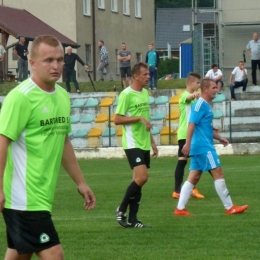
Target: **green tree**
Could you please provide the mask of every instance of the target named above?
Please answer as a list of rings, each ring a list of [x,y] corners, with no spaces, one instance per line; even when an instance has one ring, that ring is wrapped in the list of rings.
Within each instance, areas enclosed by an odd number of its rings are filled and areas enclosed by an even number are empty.
[[[173,73],[179,73],[179,59],[168,59],[168,58],[164,60],[162,59],[160,59],[160,63],[158,69],[158,78],[160,78],[164,76],[165,75]]]

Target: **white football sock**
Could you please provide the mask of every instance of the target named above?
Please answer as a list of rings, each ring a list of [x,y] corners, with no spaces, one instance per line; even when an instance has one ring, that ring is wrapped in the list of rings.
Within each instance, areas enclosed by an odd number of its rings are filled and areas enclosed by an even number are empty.
[[[192,191],[192,190],[194,187],[194,185],[187,181],[186,181],[182,187],[181,189],[179,201],[178,202],[177,209],[181,210],[185,208],[185,206],[187,203],[191,195]]]
[[[229,192],[226,186],[226,184],[224,178],[220,178],[222,179],[215,180],[214,184],[218,195],[220,198],[223,204],[225,209],[230,209],[233,205],[231,198],[229,194]]]

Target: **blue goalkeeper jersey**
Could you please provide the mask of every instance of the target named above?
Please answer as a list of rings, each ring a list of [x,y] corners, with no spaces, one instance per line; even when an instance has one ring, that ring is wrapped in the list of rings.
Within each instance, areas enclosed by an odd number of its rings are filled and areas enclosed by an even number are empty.
[[[203,98],[199,98],[192,106],[189,122],[194,123],[195,127],[193,135],[191,140],[190,155],[190,156],[195,155],[202,154],[209,151],[215,150],[213,142],[213,127],[212,123],[213,117],[213,113],[211,107]]]

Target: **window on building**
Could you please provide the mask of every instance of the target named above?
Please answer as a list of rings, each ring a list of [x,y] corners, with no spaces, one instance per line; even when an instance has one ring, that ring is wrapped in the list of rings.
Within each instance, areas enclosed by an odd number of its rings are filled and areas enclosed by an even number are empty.
[[[115,53],[116,63],[116,75],[120,75],[119,61],[117,58],[118,54],[118,49],[115,49]]]
[[[90,2],[92,1],[88,0],[83,0],[83,14],[89,16],[91,15],[91,3]]]
[[[98,0],[98,8],[103,9],[105,9],[105,0]]]
[[[142,62],[142,54],[137,52],[136,55],[136,61],[138,62]]]
[[[111,0],[111,11],[114,12],[118,12],[118,0]]]
[[[141,18],[141,0],[135,0],[135,17]]]
[[[90,44],[86,44],[85,47],[86,61],[85,63],[88,65],[92,65],[92,53],[91,49],[92,49]]]
[[[123,0],[123,14],[126,15],[130,15],[130,7],[129,0]]]

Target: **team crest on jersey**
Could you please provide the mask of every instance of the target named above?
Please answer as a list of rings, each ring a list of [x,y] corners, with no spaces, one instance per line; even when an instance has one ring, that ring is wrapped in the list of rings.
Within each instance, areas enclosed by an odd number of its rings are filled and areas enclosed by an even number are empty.
[[[49,110],[45,105],[42,111],[42,113],[48,113],[49,111]]]
[[[50,241],[50,237],[45,233],[42,233],[40,236],[40,243],[45,243],[49,241]]]

